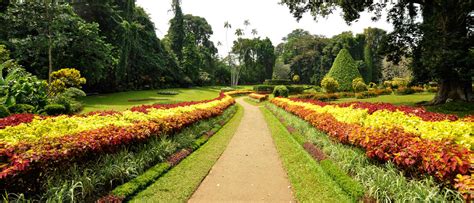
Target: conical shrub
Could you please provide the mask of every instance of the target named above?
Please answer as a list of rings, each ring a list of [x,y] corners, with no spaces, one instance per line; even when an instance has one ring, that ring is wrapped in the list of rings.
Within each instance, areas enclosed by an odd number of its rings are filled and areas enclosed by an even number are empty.
[[[342,49],[338,54],[327,76],[334,78],[339,84],[339,90],[342,91],[350,91],[352,88],[352,81],[357,78],[362,77],[357,67],[356,63],[352,57],[347,49]]]

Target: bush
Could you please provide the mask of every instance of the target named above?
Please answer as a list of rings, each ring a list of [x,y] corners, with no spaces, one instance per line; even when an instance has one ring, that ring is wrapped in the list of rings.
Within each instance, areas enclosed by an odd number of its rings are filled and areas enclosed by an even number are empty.
[[[287,86],[287,87],[289,91],[289,93],[294,94],[300,94],[304,92],[305,88],[305,87],[300,85],[298,86],[295,85],[291,86]]]
[[[274,97],[288,97],[289,93],[289,91],[287,87],[282,85],[280,86],[276,86],[274,89],[273,93]]]
[[[298,83],[300,80],[300,76],[298,75],[294,75],[292,79],[294,83]]]
[[[0,118],[4,118],[10,115],[10,111],[3,105],[0,105]]]
[[[29,113],[33,113],[35,109],[35,107],[28,104],[16,104],[9,107],[8,106],[8,110],[13,114]]]
[[[356,63],[352,57],[347,49],[342,49],[337,56],[329,72],[326,76],[327,77],[328,76],[334,78],[339,84],[339,90],[344,91],[350,91],[352,88],[352,81],[357,78],[362,78],[362,77],[359,71]]]
[[[51,75],[52,83],[51,81],[50,88],[52,93],[56,95],[62,93],[71,87],[80,88],[81,86],[82,85],[86,83],[86,79],[82,77],[80,71],[77,70],[72,68],[66,68],[53,72]]]
[[[352,81],[352,87],[355,93],[356,92],[360,92],[367,91],[367,86],[364,82],[362,78],[357,78]]]
[[[391,83],[392,88],[395,89],[402,87],[407,87],[410,82],[409,79],[403,78],[394,78]]]
[[[291,81],[287,79],[269,79],[265,80],[263,84],[266,85],[290,85],[291,83]]]
[[[55,116],[57,115],[66,114],[68,113],[65,106],[60,104],[49,104],[51,105],[46,105],[44,109],[47,115]]]
[[[327,93],[333,93],[338,91],[339,87],[339,83],[334,78],[330,77],[326,77],[322,79],[321,86],[324,88]]]
[[[415,92],[415,90],[411,88],[405,87],[400,87],[396,90],[396,94],[401,95],[407,95],[414,94]]]
[[[374,97],[377,97],[378,95],[376,91],[363,91],[365,92],[356,93],[355,95],[357,99],[362,99]]]
[[[258,93],[270,93],[274,91],[275,86],[271,85],[257,85],[253,87],[253,90]]]

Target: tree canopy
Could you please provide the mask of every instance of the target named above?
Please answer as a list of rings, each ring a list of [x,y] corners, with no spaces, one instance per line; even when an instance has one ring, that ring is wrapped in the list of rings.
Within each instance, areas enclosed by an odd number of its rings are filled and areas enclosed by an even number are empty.
[[[301,19],[304,13],[308,12],[316,18],[328,16],[337,8],[342,9],[344,19],[350,23],[360,18],[360,13],[366,10],[374,14],[373,20],[380,20],[382,10],[388,7],[388,21],[392,23],[395,31],[388,33],[386,51],[389,60],[397,62],[404,56],[413,57],[414,74],[423,76],[414,77],[425,79],[430,77],[439,81],[440,87],[433,104],[443,103],[448,99],[472,100],[473,57],[469,50],[473,48],[474,44],[472,37],[472,22],[474,6],[474,1],[458,0],[447,1],[443,0],[424,1],[414,0],[399,1],[387,3],[374,1],[319,1],[281,0],[281,3],[287,6],[297,19]],[[422,21],[417,20],[420,17]]]

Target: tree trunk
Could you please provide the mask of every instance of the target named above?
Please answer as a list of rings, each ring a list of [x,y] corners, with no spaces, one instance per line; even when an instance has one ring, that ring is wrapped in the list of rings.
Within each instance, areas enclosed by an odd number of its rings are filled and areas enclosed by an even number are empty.
[[[472,102],[473,100],[472,81],[465,81],[450,79],[445,79],[447,80],[442,80],[439,85],[437,94],[433,100],[429,103],[432,105],[445,104],[448,99],[456,101],[459,101]]]

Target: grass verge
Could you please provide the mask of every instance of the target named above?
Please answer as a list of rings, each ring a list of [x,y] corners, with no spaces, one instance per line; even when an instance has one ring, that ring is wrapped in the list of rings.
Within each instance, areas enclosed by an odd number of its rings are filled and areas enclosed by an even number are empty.
[[[414,179],[405,177],[402,171],[398,170],[391,162],[381,164],[367,158],[363,150],[350,146],[334,142],[325,134],[319,131],[307,122],[292,114],[272,104],[268,104],[267,106],[276,116],[285,118],[285,122],[288,126],[292,126],[302,137],[301,140],[309,140],[319,148],[343,171],[352,175],[355,180],[362,184],[365,188],[367,195],[374,198],[380,202],[462,202],[462,198],[457,192],[444,187],[435,182],[432,177],[424,177],[420,179]]]
[[[166,202],[185,202],[190,197],[200,184],[202,180],[206,177],[208,173],[225,149],[230,141],[239,125],[243,115],[243,108],[239,105],[236,115],[218,132],[204,145],[160,178],[154,183],[144,190],[138,193],[131,201],[134,202],[149,202],[153,201]]]
[[[264,115],[270,129],[278,151],[283,163],[283,165],[288,174],[289,179],[293,188],[296,198],[300,202],[353,202],[353,201],[323,170],[319,164],[314,160],[290,134],[286,129],[270,111],[262,107],[261,109]]]

